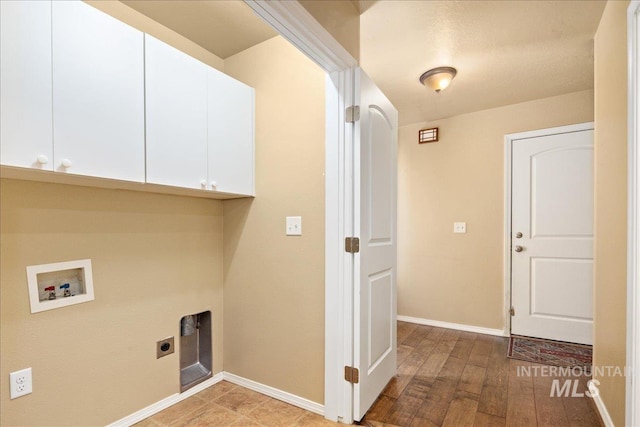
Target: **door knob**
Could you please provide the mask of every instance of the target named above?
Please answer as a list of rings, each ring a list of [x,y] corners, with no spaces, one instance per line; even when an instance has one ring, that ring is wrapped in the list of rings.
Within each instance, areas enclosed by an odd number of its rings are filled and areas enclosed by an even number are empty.
[[[515,236],[517,239],[518,237],[518,239],[523,237],[523,234],[521,232],[517,232]]]
[[[200,183],[202,187],[206,187],[207,181],[205,180],[201,180]]]
[[[217,182],[215,181],[211,181],[211,185],[212,189],[215,189],[217,186]]]
[[[37,158],[37,162],[42,165],[48,163],[48,157],[44,155],[39,155]]]
[[[62,167],[66,168],[70,168],[72,166],[72,162],[68,159],[63,159],[61,163]]]
[[[524,248],[523,247],[518,245],[519,246],[515,246],[514,250],[517,252],[522,252]]]

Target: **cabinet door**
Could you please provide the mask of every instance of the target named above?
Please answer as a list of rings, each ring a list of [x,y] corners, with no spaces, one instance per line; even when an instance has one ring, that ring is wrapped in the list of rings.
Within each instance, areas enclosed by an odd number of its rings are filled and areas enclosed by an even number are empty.
[[[0,1],[0,164],[52,170],[53,164],[52,136],[51,19],[51,2],[41,1]]]
[[[205,189],[207,181],[207,65],[148,35],[145,35],[145,50],[147,142],[147,182],[189,188]]]
[[[213,189],[218,191],[248,195],[254,195],[254,89],[214,69],[210,69],[208,75],[208,102],[209,184]]]
[[[54,148],[55,170],[68,173],[144,182],[144,49],[143,33],[80,1],[63,1],[55,0],[53,4],[52,32],[53,36],[53,92]]]

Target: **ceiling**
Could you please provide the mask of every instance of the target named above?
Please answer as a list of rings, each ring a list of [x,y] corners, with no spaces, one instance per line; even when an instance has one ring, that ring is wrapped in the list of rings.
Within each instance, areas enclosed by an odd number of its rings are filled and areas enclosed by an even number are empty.
[[[120,0],[126,5],[173,30],[198,44],[222,59],[226,58],[279,34],[253,12],[244,2],[237,0]]]
[[[436,119],[593,88],[593,38],[605,5],[603,1],[379,1],[369,5],[361,14],[361,65],[399,110],[400,125]],[[422,86],[417,78],[424,72],[437,66],[454,66],[459,72],[450,87],[438,94]]]
[[[456,0],[435,1],[399,0],[343,0],[352,2],[361,14],[360,64],[397,108],[401,125],[426,121],[593,88],[593,38],[605,5],[605,0],[504,1]],[[272,37],[277,34],[240,0],[122,0],[122,2],[177,32],[224,59]],[[459,72],[450,87],[438,94],[421,85],[417,79],[424,71],[439,66],[454,66]]]

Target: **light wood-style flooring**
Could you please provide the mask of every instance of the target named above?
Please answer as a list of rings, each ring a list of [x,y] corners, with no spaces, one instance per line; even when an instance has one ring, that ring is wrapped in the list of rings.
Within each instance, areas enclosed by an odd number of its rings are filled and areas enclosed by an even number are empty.
[[[526,376],[517,375],[518,366],[532,366],[528,363],[506,358],[508,339],[447,329],[398,322],[398,374],[388,385],[360,424],[371,427],[496,426],[524,427],[529,426],[603,426],[589,397],[550,397],[551,383],[558,377]],[[337,426],[320,416],[233,384],[223,381],[139,423],[138,427],[195,426],[312,426]],[[587,379],[582,377],[579,390],[585,391]]]
[[[135,425],[138,427],[224,427],[228,426],[239,427],[259,427],[270,426],[274,427],[297,426],[338,426],[339,424],[328,421],[321,416],[225,381],[222,381],[147,419]]]

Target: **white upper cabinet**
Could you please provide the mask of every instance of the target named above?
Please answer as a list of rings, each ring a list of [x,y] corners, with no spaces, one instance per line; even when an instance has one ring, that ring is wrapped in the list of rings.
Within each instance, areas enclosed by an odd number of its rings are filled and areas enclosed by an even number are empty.
[[[7,165],[53,170],[52,124],[51,30],[51,3],[42,1],[0,1],[0,163]]]
[[[208,186],[207,175],[207,71],[209,67],[184,53],[146,34],[145,48],[146,68],[147,182],[189,188],[204,189]]]
[[[254,195],[254,89],[210,67],[208,74],[208,174],[210,188],[217,191],[247,195]]]
[[[247,196],[254,196],[254,89],[81,1],[76,0],[0,1],[0,164],[19,167],[6,170],[14,174],[25,174],[20,168],[38,169],[60,173],[209,191]],[[146,186],[154,191],[163,191],[161,187]],[[43,181],[50,175],[41,174]]]
[[[52,5],[53,102],[54,171],[132,181],[144,182],[144,38],[143,33],[80,1],[56,1]]]

